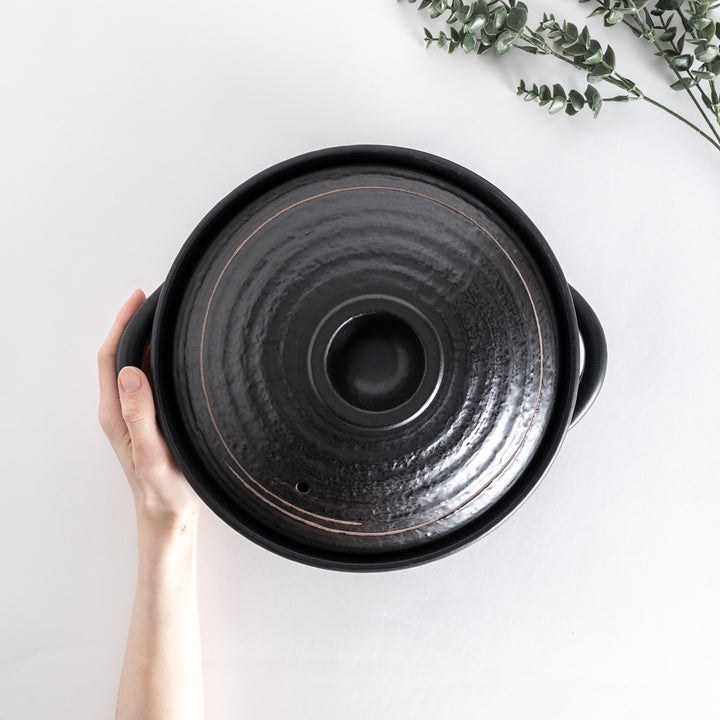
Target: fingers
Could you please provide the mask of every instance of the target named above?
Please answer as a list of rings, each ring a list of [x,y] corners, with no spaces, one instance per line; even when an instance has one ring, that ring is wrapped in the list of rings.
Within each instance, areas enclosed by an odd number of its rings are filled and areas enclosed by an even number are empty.
[[[120,336],[133,315],[146,299],[143,291],[138,289],[132,294],[119,311],[106,339],[98,353],[98,365],[100,392],[99,420],[102,427],[108,436],[116,435],[120,432],[124,432],[124,425],[121,419],[122,415],[115,370],[115,355]]]
[[[151,472],[168,463],[168,452],[167,447],[157,425],[155,409],[152,393],[147,377],[138,368],[124,367],[118,377],[118,390],[122,416],[131,440],[133,465],[136,473],[146,471]]]

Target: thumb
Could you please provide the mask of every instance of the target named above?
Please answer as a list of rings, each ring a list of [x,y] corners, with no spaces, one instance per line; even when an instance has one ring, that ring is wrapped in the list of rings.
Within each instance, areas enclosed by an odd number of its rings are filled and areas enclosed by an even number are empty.
[[[148,379],[142,371],[130,366],[125,366],[120,372],[118,378],[118,386],[123,418],[127,426],[132,444],[133,460],[135,465],[161,459],[164,443],[157,425],[154,401]]]

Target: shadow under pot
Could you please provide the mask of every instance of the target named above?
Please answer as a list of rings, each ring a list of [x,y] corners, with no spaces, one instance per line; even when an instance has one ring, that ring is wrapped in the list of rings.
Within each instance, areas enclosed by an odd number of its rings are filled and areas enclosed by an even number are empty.
[[[493,185],[461,166],[423,152],[386,146],[348,146],[309,153],[269,168],[234,190],[203,219],[182,248],[163,284],[135,314],[119,342],[116,365],[140,365],[150,344],[150,373],[159,425],[178,464],[201,499],[229,525],[258,544],[285,557],[319,567],[358,571],[387,570],[425,563],[466,546],[502,521],[534,488],[551,463],[567,431],[591,406],[603,381],[607,355],[603,330],[589,305],[567,282],[547,243],[525,214]]]

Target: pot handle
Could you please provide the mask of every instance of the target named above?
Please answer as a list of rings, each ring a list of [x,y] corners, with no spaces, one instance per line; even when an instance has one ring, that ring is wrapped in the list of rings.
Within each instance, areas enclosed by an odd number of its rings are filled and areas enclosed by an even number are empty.
[[[599,320],[589,304],[574,288],[570,286],[571,293],[576,313],[579,332],[585,351],[584,363],[580,375],[577,396],[573,416],[570,424],[571,428],[581,419],[593,404],[602,386],[607,366],[607,346],[604,332]]]
[[[162,285],[159,286],[145,301],[138,309],[124,329],[117,346],[115,361],[116,375],[124,367],[129,365],[142,369],[145,351],[151,336],[153,323]]]

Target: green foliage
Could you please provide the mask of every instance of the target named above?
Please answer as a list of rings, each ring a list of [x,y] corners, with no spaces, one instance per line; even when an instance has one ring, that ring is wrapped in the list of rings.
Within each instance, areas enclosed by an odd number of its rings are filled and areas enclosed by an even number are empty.
[[[591,85],[587,86],[584,95],[572,88],[568,93],[560,84],[553,84],[552,89],[547,85],[540,85],[534,84],[528,88],[524,80],[521,80],[516,93],[529,102],[535,100],[540,107],[546,106],[550,114],[560,113],[563,109],[567,115],[575,115],[586,107],[596,118],[600,111],[603,101],[598,91]],[[618,96],[605,101],[620,101],[621,98],[627,100],[629,96]]]
[[[482,54],[492,49],[499,56],[515,48],[533,55],[551,55],[584,73],[587,85],[583,93],[574,89],[567,91],[559,84],[529,86],[521,80],[516,94],[547,109],[550,114],[575,115],[586,109],[597,118],[603,103],[643,100],[670,114],[698,132],[720,150],[720,100],[715,81],[720,75],[720,21],[710,16],[720,5],[717,0],[578,0],[582,3],[592,2],[595,6],[588,17],[602,17],[604,28],[623,25],[636,36],[654,47],[656,55],[662,57],[668,68],[670,89],[688,93],[710,132],[706,132],[686,118],[644,94],[632,80],[617,73],[615,49],[595,39],[587,25],[581,29],[573,23],[556,19],[553,14],[545,14],[535,31],[528,26],[529,12],[526,4],[518,0],[477,0],[467,3],[460,0],[421,0],[417,6],[446,27],[435,35],[430,29],[424,28],[426,47],[434,45],[451,53],[460,48],[466,54]],[[604,98],[596,87],[598,83],[620,87],[621,93]]]

